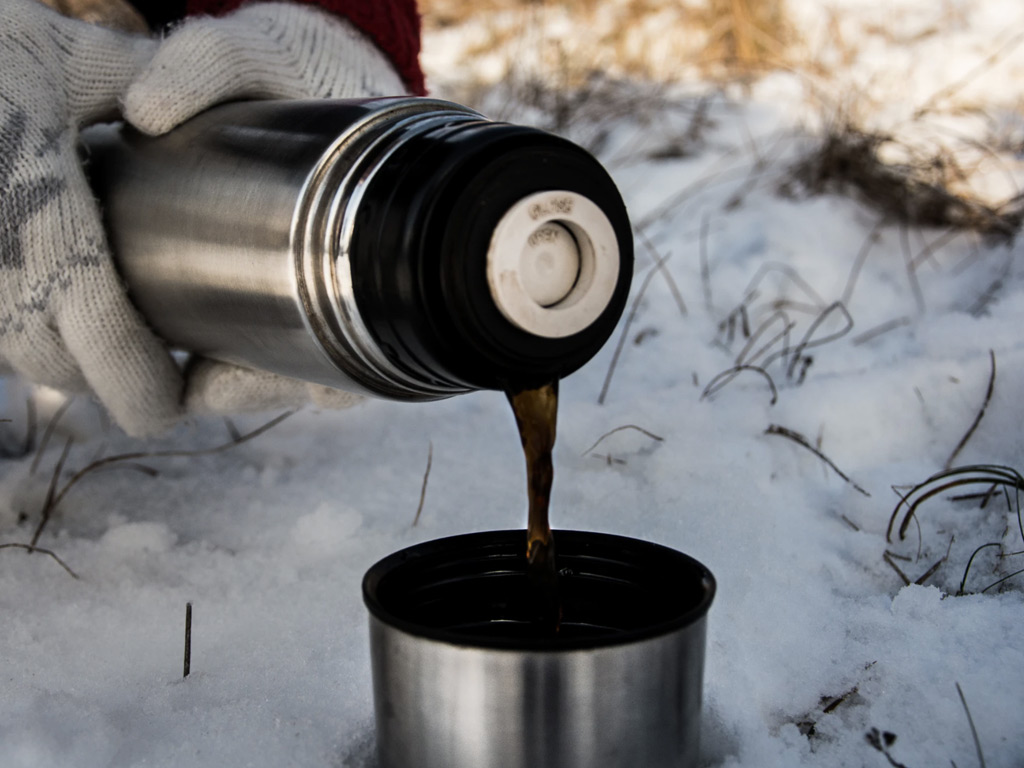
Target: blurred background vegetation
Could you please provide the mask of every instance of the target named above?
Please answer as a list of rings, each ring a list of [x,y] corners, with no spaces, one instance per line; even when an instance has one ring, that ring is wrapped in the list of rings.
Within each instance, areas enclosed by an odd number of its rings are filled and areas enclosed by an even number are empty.
[[[470,105],[495,118],[533,124],[568,136],[599,155],[610,125],[617,120],[661,120],[667,109],[688,112],[690,119],[669,148],[676,158],[692,154],[708,118],[709,101],[740,103],[771,77],[793,131],[803,131],[807,145],[784,190],[851,193],[889,217],[913,225],[965,227],[986,234],[1012,238],[1024,220],[1024,202],[1018,181],[1017,160],[1024,148],[1024,30],[999,30],[989,50],[980,50],[972,16],[984,16],[983,0],[941,0],[934,5],[913,2],[820,4],[806,0],[419,0],[424,20],[427,80],[434,94]],[[763,89],[757,95],[762,102],[776,99]]]

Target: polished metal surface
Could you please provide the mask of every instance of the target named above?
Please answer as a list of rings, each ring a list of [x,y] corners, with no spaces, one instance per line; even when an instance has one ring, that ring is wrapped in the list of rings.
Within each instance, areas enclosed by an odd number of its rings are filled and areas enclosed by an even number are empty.
[[[370,631],[380,768],[693,768],[697,766],[706,617],[666,635],[632,643],[579,650],[523,651],[462,646],[408,634],[371,616]]]
[[[435,399],[464,391],[414,379],[390,363],[362,323],[353,296],[347,255],[353,212],[369,179],[388,155],[410,137],[444,122],[481,119],[480,115],[464,107],[432,99],[399,98],[361,101],[238,102],[216,107],[157,140],[127,131],[97,131],[87,137],[90,176],[103,204],[111,244],[133,301],[161,337],[171,344],[205,356],[362,393],[399,399]]]

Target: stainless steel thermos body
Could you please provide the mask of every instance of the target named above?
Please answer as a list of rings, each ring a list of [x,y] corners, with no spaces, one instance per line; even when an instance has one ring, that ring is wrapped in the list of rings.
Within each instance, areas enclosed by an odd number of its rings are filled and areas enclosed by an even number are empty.
[[[537,385],[568,374],[590,359],[608,338],[624,307],[632,270],[632,239],[626,212],[614,184],[596,160],[572,143],[535,129],[494,122],[465,107],[438,100],[401,97],[374,100],[240,102],[217,106],[162,137],[146,137],[126,127],[90,133],[85,148],[87,170],[101,203],[115,259],[134,303],[159,335],[174,346],[209,357],[376,396],[409,400],[434,399],[474,389]]]

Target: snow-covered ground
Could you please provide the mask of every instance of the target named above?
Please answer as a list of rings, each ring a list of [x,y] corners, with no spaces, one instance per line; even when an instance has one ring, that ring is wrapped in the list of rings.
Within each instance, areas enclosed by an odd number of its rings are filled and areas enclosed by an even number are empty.
[[[827,122],[821,91],[861,104],[862,128],[889,131],[920,153],[955,136],[951,152],[996,146],[965,180],[995,198],[1013,195],[1024,164],[1024,8],[1012,2],[867,4],[842,2],[836,28],[810,1],[790,4],[804,30],[842,29],[852,49],[843,72],[809,84],[806,72],[777,73],[744,88],[713,88],[691,77],[610,122],[573,124],[569,132],[601,140],[600,157],[611,168],[639,225],[634,308],[603,352],[563,384],[552,515],[556,527],[611,531],[676,546],[709,565],[720,585],[710,616],[702,752],[708,766],[979,766],[972,724],[988,768],[1024,765],[1024,573],[999,582],[1024,567],[1024,541],[1014,493],[955,501],[949,496],[989,490],[986,484],[946,491],[921,504],[903,539],[886,531],[900,496],[947,465],[994,464],[1024,469],[1024,245],[901,225],[851,197],[780,194],[790,166],[816,143],[812,132]],[[345,412],[300,412],[253,441],[208,456],[143,460],[158,476],[124,468],[91,474],[67,494],[39,541],[79,577],[46,555],[0,549],[0,764],[6,766],[374,766],[366,621],[358,586],[364,569],[393,550],[438,536],[523,525],[525,504],[522,459],[511,414],[501,393],[483,392],[425,406],[372,401]],[[162,440],[141,444],[108,432],[90,404],[77,403],[33,474],[32,457],[0,459],[0,544],[29,542],[68,433],[74,436],[63,479],[102,453],[216,446],[231,438],[219,420],[185,426]],[[426,62],[440,94],[448,93],[458,29],[428,35]],[[24,425],[24,389],[8,380],[0,390],[3,448],[14,449]],[[185,602],[194,604],[191,676],[181,677]],[[413,527],[429,451],[433,457],[419,524]],[[740,364],[750,366],[709,394],[715,376]],[[908,119],[937,92],[936,114]],[[984,415],[957,456],[952,456],[986,402]],[[267,419],[237,419],[244,431]]]

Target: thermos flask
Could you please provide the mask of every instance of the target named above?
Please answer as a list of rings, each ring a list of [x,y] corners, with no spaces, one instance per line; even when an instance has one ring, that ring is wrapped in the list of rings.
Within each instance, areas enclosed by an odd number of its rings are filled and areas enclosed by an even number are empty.
[[[84,146],[88,173],[100,200],[115,259],[133,302],[158,334],[172,346],[201,355],[369,395],[401,400],[430,400],[472,390],[522,388],[564,377],[588,361],[608,339],[624,307],[632,273],[632,235],[625,208],[612,179],[592,156],[571,142],[537,129],[491,121],[469,108],[435,99],[401,97],[388,99],[236,102],[215,107],[159,138],[145,136],[128,127],[94,132]]]

